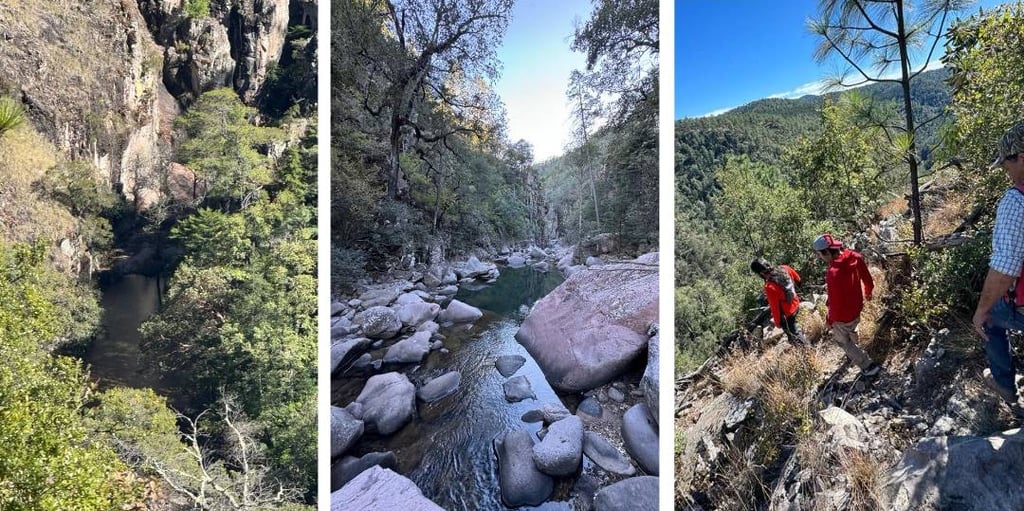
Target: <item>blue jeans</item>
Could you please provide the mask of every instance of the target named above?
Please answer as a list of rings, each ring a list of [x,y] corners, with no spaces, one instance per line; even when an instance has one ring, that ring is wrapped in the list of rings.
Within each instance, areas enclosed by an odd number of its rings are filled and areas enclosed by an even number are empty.
[[[984,328],[988,338],[985,347],[990,369],[994,380],[1003,387],[1012,391],[1016,391],[1015,380],[1016,372],[1008,338],[1008,330],[1024,331],[1024,314],[1019,313],[1005,299],[1001,299],[990,309],[990,318]]]

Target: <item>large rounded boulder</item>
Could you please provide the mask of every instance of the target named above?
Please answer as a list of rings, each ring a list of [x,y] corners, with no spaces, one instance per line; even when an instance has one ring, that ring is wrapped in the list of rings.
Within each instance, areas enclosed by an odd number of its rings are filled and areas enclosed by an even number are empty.
[[[500,487],[503,501],[508,507],[537,506],[544,502],[551,494],[554,488],[554,482],[552,478],[538,470],[533,460],[534,443],[530,433],[525,430],[513,430],[494,439],[494,446],[498,461]]]
[[[442,322],[459,324],[460,323],[472,323],[484,315],[481,310],[458,300],[453,299],[448,305],[437,317]]]
[[[331,495],[331,511],[367,510],[443,511],[443,509],[425,497],[412,481],[388,469],[377,466],[373,466],[360,474]]]
[[[646,263],[647,259],[607,265],[574,274],[536,304],[516,335],[516,339],[530,352],[553,387],[564,392],[582,392],[610,382],[647,350],[649,326],[658,319],[658,266]]]
[[[356,400],[363,408],[362,418],[366,430],[388,436],[398,430],[412,419],[416,409],[416,388],[403,373],[392,372],[387,374],[376,375],[369,378]]]
[[[382,306],[375,306],[358,313],[355,317],[353,323],[362,328],[362,334],[366,337],[373,339],[388,339],[393,337],[399,332],[402,327],[402,323],[394,310],[388,307]]]

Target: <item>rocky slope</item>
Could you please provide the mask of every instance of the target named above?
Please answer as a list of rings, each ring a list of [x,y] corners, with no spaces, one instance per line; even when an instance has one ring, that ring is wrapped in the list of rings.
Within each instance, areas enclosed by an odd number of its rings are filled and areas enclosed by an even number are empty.
[[[1019,480],[1023,465],[1017,408],[1008,407],[984,388],[980,377],[985,361],[980,342],[965,324],[937,330],[902,324],[893,311],[897,295],[908,280],[904,255],[882,256],[887,247],[874,244],[861,247],[870,257],[878,299],[868,304],[862,317],[861,344],[884,368],[879,376],[868,378],[849,365],[840,349],[824,336],[824,297],[817,296],[804,306],[799,318],[811,342],[809,346],[791,346],[777,330],[755,328],[752,334],[741,332],[725,340],[721,352],[696,371],[676,381],[676,507],[682,509],[755,509],[778,510],[829,509],[916,509],[1015,510],[1022,508]]]

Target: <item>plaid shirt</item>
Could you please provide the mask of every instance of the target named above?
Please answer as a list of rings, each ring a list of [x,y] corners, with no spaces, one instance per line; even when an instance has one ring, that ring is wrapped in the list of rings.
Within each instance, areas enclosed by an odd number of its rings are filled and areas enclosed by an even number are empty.
[[[1012,187],[1004,195],[997,208],[995,226],[993,230],[992,253],[990,260],[990,268],[1002,274],[1017,277],[1021,274],[1022,263],[1024,263],[1024,192]]]

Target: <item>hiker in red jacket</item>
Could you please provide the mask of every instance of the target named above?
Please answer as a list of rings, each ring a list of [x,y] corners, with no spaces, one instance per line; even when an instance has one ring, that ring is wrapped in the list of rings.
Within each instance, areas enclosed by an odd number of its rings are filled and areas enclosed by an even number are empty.
[[[846,248],[828,232],[814,240],[813,248],[821,259],[828,264],[825,279],[828,298],[828,310],[826,322],[833,332],[833,340],[842,348],[849,359],[861,369],[862,374],[869,377],[878,374],[880,368],[862,349],[857,346],[858,336],[857,330],[864,301],[872,299],[873,281],[862,255]]]
[[[796,317],[800,302],[799,296],[795,293],[795,285],[800,283],[800,277],[797,272],[787,265],[772,267],[768,261],[762,258],[757,258],[752,261],[750,266],[752,271],[764,279],[764,292],[775,326],[783,329],[790,343],[806,344],[806,341],[796,321]]]

